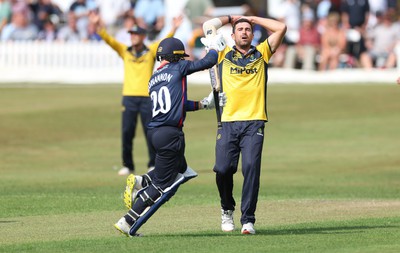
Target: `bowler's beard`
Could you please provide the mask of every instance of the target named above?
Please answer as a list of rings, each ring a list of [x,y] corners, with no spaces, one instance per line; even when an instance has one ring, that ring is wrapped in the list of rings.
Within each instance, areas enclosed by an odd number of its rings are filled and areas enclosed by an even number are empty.
[[[236,42],[236,46],[242,49],[246,49],[246,50],[250,47],[251,43],[252,42],[248,41],[239,40]]]

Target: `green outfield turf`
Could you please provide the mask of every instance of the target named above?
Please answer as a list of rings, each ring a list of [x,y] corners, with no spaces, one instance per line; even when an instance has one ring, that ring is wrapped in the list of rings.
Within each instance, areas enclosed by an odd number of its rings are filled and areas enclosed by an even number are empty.
[[[111,226],[126,212],[122,199],[126,178],[117,176],[120,163],[120,85],[52,85],[2,84],[0,90],[0,252],[252,252],[368,252],[400,252],[400,87],[395,85],[372,84],[368,85],[271,85],[268,90],[269,120],[266,130],[256,228],[258,233],[253,236],[242,236],[239,229],[229,234],[220,231],[220,208],[213,170],[216,118],[213,110],[188,113],[185,125],[187,161],[200,175],[181,187],[176,195],[155,214],[139,231],[145,235],[139,238],[125,238]],[[147,158],[142,130],[138,128],[135,143],[136,172],[145,173]],[[191,86],[188,98],[201,99],[210,92],[209,86]],[[239,205],[242,179],[240,170],[235,177],[235,196]],[[235,213],[235,222],[239,226],[240,210]]]

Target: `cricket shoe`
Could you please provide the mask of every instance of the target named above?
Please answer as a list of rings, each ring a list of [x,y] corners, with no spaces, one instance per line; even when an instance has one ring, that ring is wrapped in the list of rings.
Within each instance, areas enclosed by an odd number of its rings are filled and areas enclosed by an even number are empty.
[[[127,178],[125,191],[124,192],[124,203],[127,208],[130,209],[132,208],[132,204],[137,195],[138,191],[138,190],[142,189],[142,180],[143,180],[142,176],[136,176],[132,174],[130,174]]]
[[[122,217],[118,222],[114,224],[114,227],[120,232],[126,236],[130,237],[129,233],[131,226],[126,222],[125,217]]]
[[[245,224],[244,223],[241,230],[241,234],[255,234],[256,232],[254,228],[254,224],[250,222],[249,222]]]
[[[131,174],[134,172],[131,170],[128,169],[130,168],[125,167],[121,168],[118,172],[118,175],[121,176],[126,176]]]
[[[222,222],[221,223],[221,227],[222,231],[227,232],[232,232],[235,228],[233,216],[234,211],[232,210],[227,210],[221,209],[221,214],[222,212],[221,218]]]

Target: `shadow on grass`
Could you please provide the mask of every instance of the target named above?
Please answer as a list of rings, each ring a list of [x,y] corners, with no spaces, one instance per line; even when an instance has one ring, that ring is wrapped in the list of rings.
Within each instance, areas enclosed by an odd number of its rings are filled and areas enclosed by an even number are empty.
[[[294,228],[278,229],[257,229],[256,235],[248,235],[251,236],[263,236],[267,235],[271,236],[278,235],[295,235],[318,234],[333,234],[362,233],[367,230],[376,229],[396,229],[400,228],[400,226],[386,225],[388,226],[369,226],[348,226],[326,227],[300,228],[298,229]],[[164,237],[169,236],[174,237],[178,236],[191,237],[224,236],[232,237],[233,236],[237,236],[244,237],[240,234],[240,230],[236,230],[236,231],[228,233],[224,232],[219,232],[213,231],[197,233],[186,233],[155,235],[150,235],[153,237]]]
[[[10,223],[16,223],[20,221],[0,221],[0,224],[5,223],[3,224]]]

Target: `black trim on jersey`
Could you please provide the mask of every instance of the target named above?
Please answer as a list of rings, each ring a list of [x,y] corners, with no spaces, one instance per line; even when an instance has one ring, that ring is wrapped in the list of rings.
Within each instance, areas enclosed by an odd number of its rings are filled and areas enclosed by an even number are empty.
[[[261,53],[253,46],[252,45],[250,49],[246,54],[242,54],[239,50],[237,50],[236,46],[233,46],[233,50],[232,50],[225,55],[225,58],[234,64],[238,66],[244,67],[249,63],[253,61],[253,59],[258,59],[263,57]],[[235,57],[238,52],[241,56],[242,57],[238,58]],[[253,55],[253,57],[252,57],[249,55]]]
[[[276,51],[277,50],[274,51],[273,52],[269,43],[268,38],[266,41],[269,48],[269,50],[271,53],[271,55],[275,53]]]
[[[145,45],[143,45],[143,49],[139,52],[135,52],[137,51],[133,50],[133,46],[128,47],[127,50],[127,51],[133,55],[138,58],[142,56],[148,52],[149,52],[149,48]]]
[[[267,111],[268,105],[268,93],[267,95],[268,91],[267,93],[268,87],[268,65],[269,67],[268,63],[264,62],[264,68],[266,69],[265,74],[265,83],[264,87],[265,87],[264,93],[265,97],[265,104],[264,108],[266,117],[267,120],[265,121],[268,122],[268,109]]]

